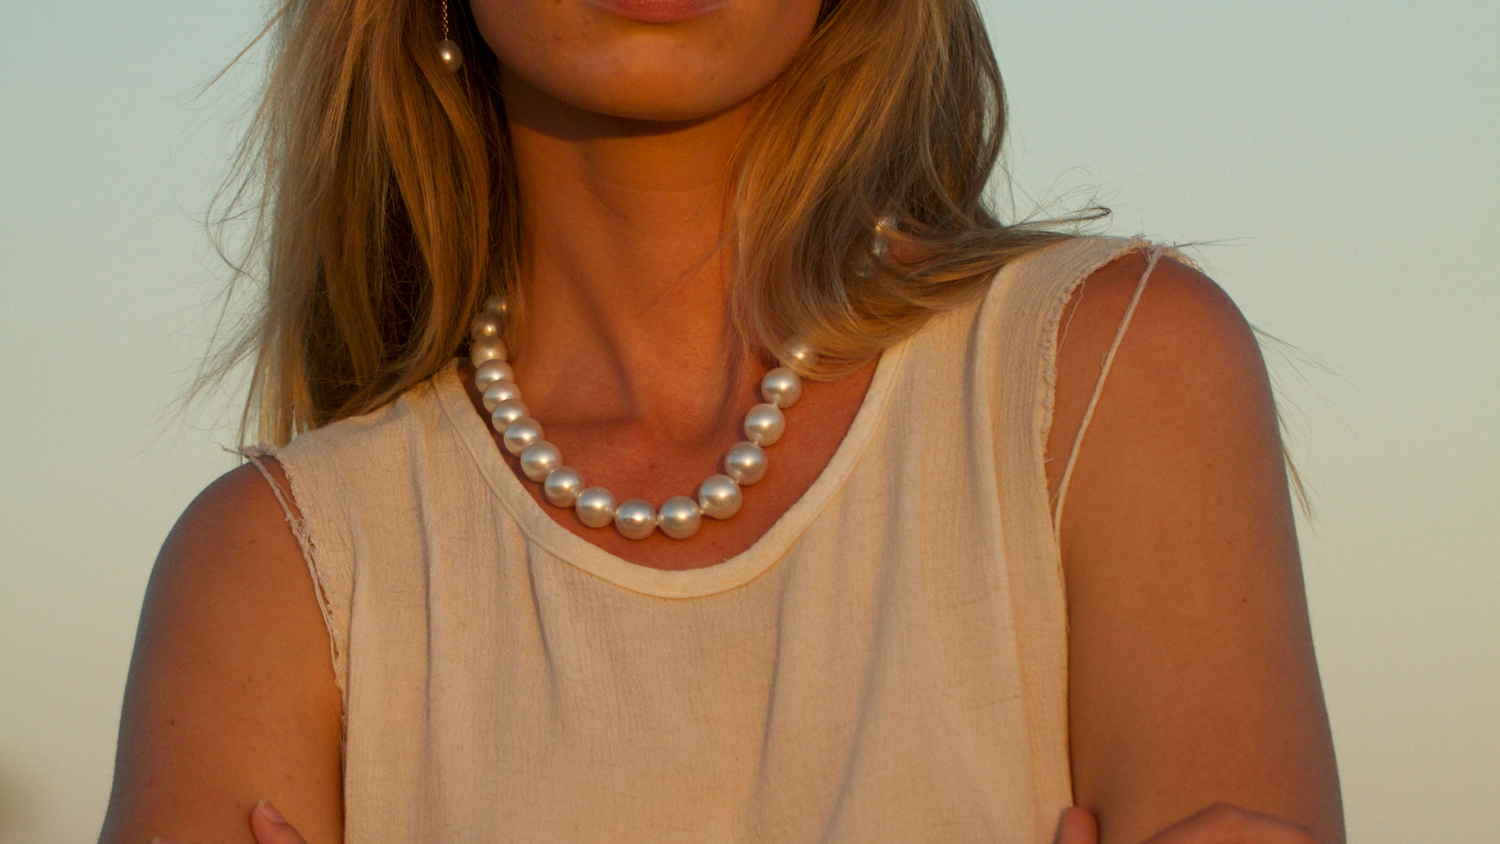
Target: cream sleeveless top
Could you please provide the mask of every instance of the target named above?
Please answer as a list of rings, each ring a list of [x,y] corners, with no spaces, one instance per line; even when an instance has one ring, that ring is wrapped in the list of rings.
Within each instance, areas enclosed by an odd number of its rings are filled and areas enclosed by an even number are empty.
[[[698,570],[661,571],[630,564],[567,531],[548,517],[504,462],[452,365],[385,408],[301,435],[286,447],[258,451],[280,459],[303,520],[296,525],[323,605],[344,705],[345,841],[380,842],[1048,842],[1071,797],[1067,725],[1065,595],[1044,467],[1059,314],[1078,282],[1140,242],[1091,238],[1066,241],[1008,264],[974,304],[944,314],[884,353],[848,434],[815,484],[751,548],[723,563]]]

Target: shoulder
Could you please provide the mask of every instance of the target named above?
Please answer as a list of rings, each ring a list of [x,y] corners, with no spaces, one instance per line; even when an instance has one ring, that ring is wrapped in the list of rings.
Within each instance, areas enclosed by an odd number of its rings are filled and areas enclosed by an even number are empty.
[[[1263,371],[1258,342],[1249,323],[1225,291],[1201,271],[1168,252],[1153,263],[1146,252],[1132,251],[1098,269],[1072,294],[1062,322],[1069,328],[1060,339],[1059,356],[1071,362],[1113,342],[1126,307],[1140,293],[1123,341],[1132,344],[1132,354],[1120,363],[1123,372],[1189,377],[1195,373],[1210,378],[1252,377]],[[1095,386],[1084,378],[1086,391]]]
[[[1139,289],[1140,297],[1130,330],[1137,326],[1149,329],[1142,334],[1170,341],[1174,338],[1195,344],[1207,342],[1205,350],[1240,351],[1257,348],[1249,324],[1225,291],[1196,267],[1167,249],[1153,262],[1149,246],[1125,252],[1091,273],[1072,294],[1063,317],[1072,324],[1063,344],[1071,337],[1076,345],[1084,345],[1086,340],[1112,339],[1118,327],[1121,313]]]
[[[164,605],[175,609],[186,609],[185,598],[225,597],[248,590],[272,590],[279,595],[295,591],[300,582],[309,578],[301,550],[290,527],[286,513],[268,481],[255,466],[247,464],[226,473],[203,490],[186,509],[169,534],[158,557],[147,591],[147,619],[156,620],[150,613]],[[286,489],[286,479],[277,461],[267,458],[262,461],[276,482]],[[161,621],[181,622],[185,619],[175,612]]]
[[[267,557],[292,556],[300,561],[300,550],[287,526],[286,514],[267,480],[254,465],[245,464],[226,473],[207,486],[188,506],[169,535],[157,568],[169,569],[181,564],[181,558],[209,546],[219,551],[232,547],[255,548],[251,559],[264,562]],[[264,458],[263,462],[275,481],[285,486],[285,475],[275,458]],[[221,554],[215,554],[215,560],[225,560]]]
[[[1226,391],[1238,391],[1242,400],[1257,397],[1269,409],[1269,386],[1255,333],[1227,293],[1173,249],[1136,238],[1078,237],[1065,239],[1013,259],[996,274],[974,309],[949,322],[947,350],[961,352],[984,364],[973,369],[977,389],[990,390],[1008,418],[1037,421],[1037,448],[1044,452],[1049,490],[1055,495],[1087,408],[1104,372],[1104,359],[1121,336],[1087,439],[1094,441],[1115,411],[1131,417],[1130,404],[1139,409],[1166,408],[1168,399],[1211,402]]]
[[[1080,805],[1094,805],[1107,839],[1138,840],[1211,804],[1226,802],[1294,821],[1332,841],[1341,840],[1336,773],[1307,621],[1291,500],[1271,388],[1254,332],[1225,292],[1195,268],[1164,253],[1152,267],[1149,254],[1126,254],[1094,271],[1072,294],[1060,322],[1054,427],[1048,440],[1048,473],[1054,489],[1071,455],[1074,467],[1058,516],[1069,620],[1069,717],[1075,790]]]
[[[230,471],[206,487],[185,510],[163,544],[148,586],[138,648],[155,655],[157,631],[194,632],[189,640],[210,647],[208,637],[219,637],[213,646],[316,648],[320,663],[328,661],[328,640],[313,592],[311,574],[292,526],[297,513],[285,475],[275,458],[259,458],[267,475],[249,463]]]
[[[102,841],[147,840],[158,834],[181,840],[239,840],[245,831],[245,810],[263,797],[306,818],[309,826],[327,832],[336,821],[342,701],[334,682],[328,639],[308,568],[275,493],[253,465],[234,469],[207,487],[186,510],[163,545],[147,590],[125,695],[113,793]],[[274,462],[268,462],[274,477],[284,483]]]
[[[1235,410],[1254,425],[1275,427],[1269,381],[1254,331],[1229,296],[1201,271],[1169,252],[1153,262],[1149,251],[1132,250],[1097,268],[1071,291],[1058,323],[1053,425],[1048,434],[1048,480],[1055,493],[1096,388],[1100,397],[1080,451],[1111,448],[1099,442],[1117,438],[1148,442],[1179,435],[1203,435],[1212,431],[1211,417]],[[1106,377],[1104,362],[1118,340]]]

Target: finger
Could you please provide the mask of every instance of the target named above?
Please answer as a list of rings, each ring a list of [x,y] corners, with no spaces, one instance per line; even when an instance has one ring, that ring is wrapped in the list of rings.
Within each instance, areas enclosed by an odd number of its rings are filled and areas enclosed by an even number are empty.
[[[289,824],[269,801],[262,799],[252,811],[250,819],[251,829],[258,844],[306,844],[305,839]]]
[[[1056,844],[1098,844],[1099,836],[1098,824],[1092,813],[1080,807],[1071,807],[1064,812],[1059,823]]]
[[[1257,844],[1318,844],[1317,839],[1304,827],[1277,817],[1251,812],[1229,804],[1218,804],[1196,814],[1152,837],[1146,844],[1234,844],[1240,842],[1253,842]]]

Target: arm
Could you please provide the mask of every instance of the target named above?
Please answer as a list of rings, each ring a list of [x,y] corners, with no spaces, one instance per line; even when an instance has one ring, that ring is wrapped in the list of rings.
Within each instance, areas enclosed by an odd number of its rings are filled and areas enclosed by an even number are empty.
[[[342,840],[340,753],[341,700],[334,682],[327,634],[306,564],[271,490],[253,466],[242,466],[219,479],[195,500],[167,538],[148,587],[125,695],[113,790],[100,843],[143,844],[156,836],[208,844],[254,841],[248,817],[260,798],[270,798],[313,844]],[[279,465],[270,469],[285,489]]]
[[[1123,341],[1078,456],[1060,528],[1070,614],[1070,723],[1075,802],[1097,814],[1103,844],[1134,844],[1215,804],[1228,803],[1303,826],[1325,844],[1343,843],[1343,824],[1333,749],[1312,646],[1293,520],[1270,385],[1253,334],[1231,302],[1211,281],[1181,264],[1163,258],[1150,279]],[[1054,427],[1049,436],[1049,480],[1055,491],[1106,353],[1147,262],[1133,254],[1099,270],[1070,302],[1059,357]]]

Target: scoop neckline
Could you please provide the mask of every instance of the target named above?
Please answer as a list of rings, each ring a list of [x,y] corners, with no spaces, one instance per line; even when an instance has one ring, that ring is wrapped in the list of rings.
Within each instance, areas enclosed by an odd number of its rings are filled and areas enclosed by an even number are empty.
[[[756,579],[778,561],[845,484],[882,419],[910,338],[884,350],[852,423],[829,461],[806,491],[749,548],[721,562],[705,567],[682,570],[661,570],[633,563],[585,540],[554,521],[533,498],[501,456],[485,424],[472,405],[454,358],[432,378],[440,405],[488,485],[528,539],[566,563],[627,590],[664,598],[695,598],[730,590]]]

